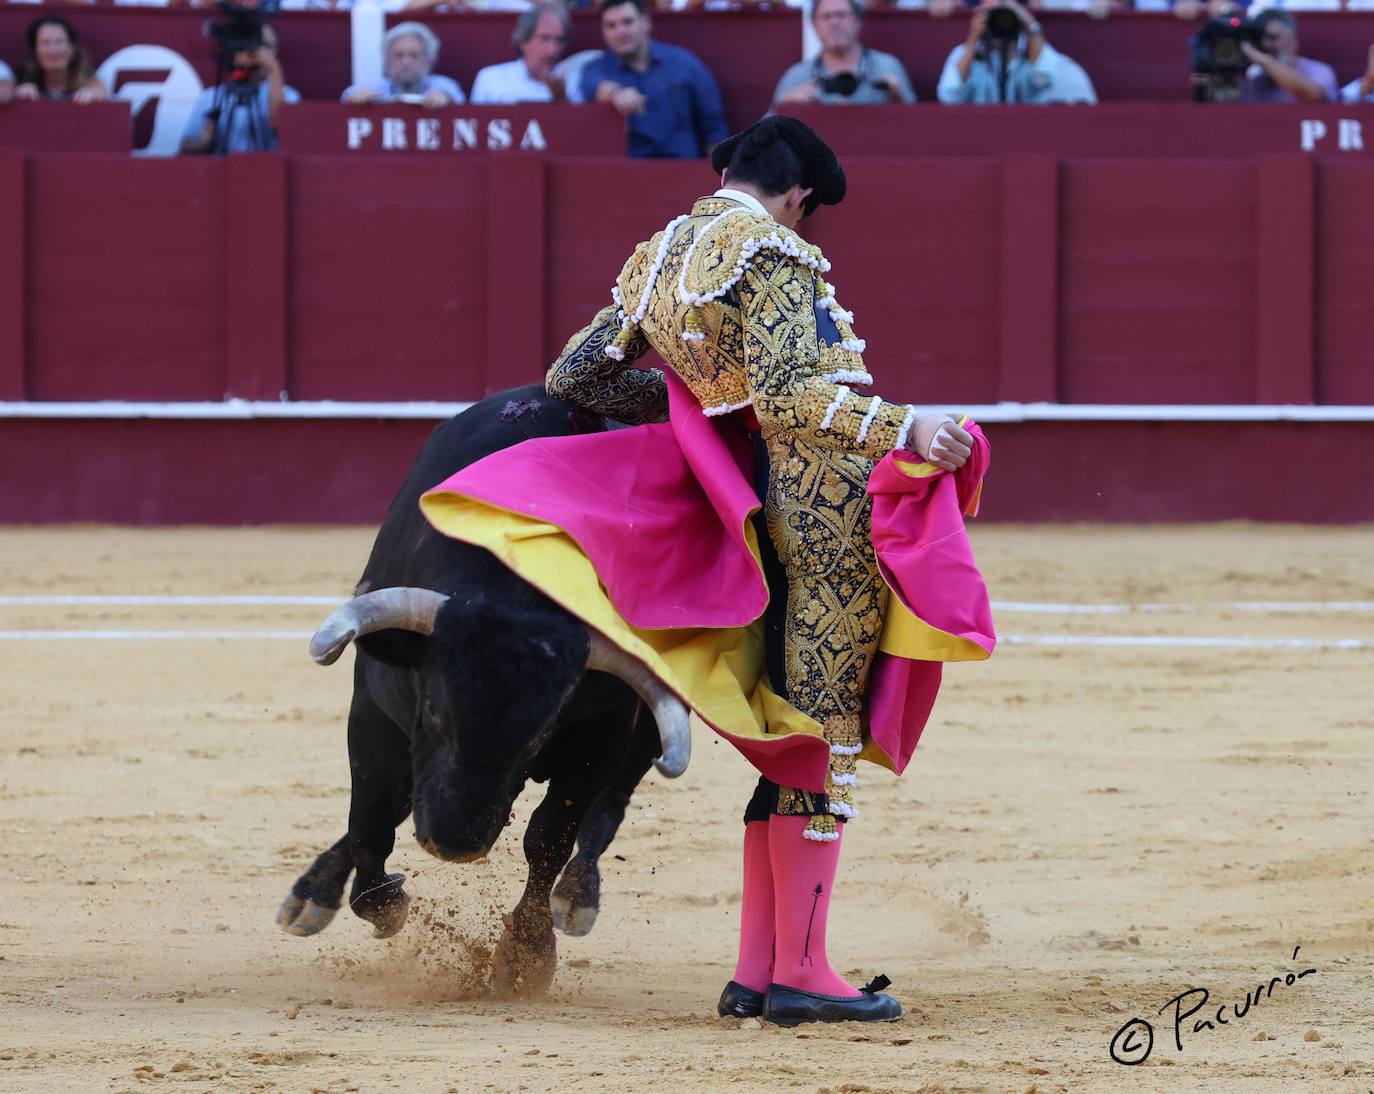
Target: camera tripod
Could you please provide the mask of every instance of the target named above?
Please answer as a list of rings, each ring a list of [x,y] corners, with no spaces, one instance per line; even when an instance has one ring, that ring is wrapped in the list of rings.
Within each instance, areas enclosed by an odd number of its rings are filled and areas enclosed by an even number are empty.
[[[221,54],[217,63],[216,98],[209,116],[214,119],[215,128],[210,145],[210,153],[218,155],[228,154],[236,117],[243,117],[252,150],[266,150],[270,128],[262,112],[259,96],[261,84],[252,77],[251,71],[229,67],[227,56]]]

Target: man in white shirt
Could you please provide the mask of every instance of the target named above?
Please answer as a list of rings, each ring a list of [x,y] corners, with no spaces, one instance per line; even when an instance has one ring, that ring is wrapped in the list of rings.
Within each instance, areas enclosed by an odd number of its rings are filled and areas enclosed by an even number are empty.
[[[567,100],[569,91],[563,76],[556,67],[570,35],[571,23],[567,10],[560,4],[541,2],[519,16],[511,40],[519,56],[516,60],[486,67],[479,71],[473,85],[472,100],[473,104],[508,104],[526,102],[554,102]]]
[[[1374,45],[1370,45],[1368,53],[1368,65],[1364,74],[1341,89],[1340,96],[1341,100],[1346,103],[1369,102],[1374,102]]]
[[[465,102],[463,91],[455,80],[432,72],[439,50],[438,38],[428,28],[419,22],[404,22],[390,29],[383,37],[384,79],[370,84],[353,85],[346,89],[341,98],[344,103],[357,104],[376,102],[410,101],[429,109],[438,109]]]

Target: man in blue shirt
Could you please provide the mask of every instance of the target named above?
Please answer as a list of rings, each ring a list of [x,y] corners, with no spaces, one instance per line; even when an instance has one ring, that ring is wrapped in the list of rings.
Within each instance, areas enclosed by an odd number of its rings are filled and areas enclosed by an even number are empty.
[[[262,43],[258,48],[234,52],[228,83],[203,89],[190,112],[180,146],[180,152],[220,154],[274,150],[277,144],[276,129],[281,104],[300,102],[300,94],[284,82],[283,72],[277,57],[277,39],[275,31],[269,24],[262,27]]]
[[[584,101],[609,102],[628,120],[630,156],[700,158],[709,154],[712,147],[728,135],[719,88],[709,70],[689,50],[650,40],[650,17],[645,13],[643,0],[604,0],[601,9],[601,24],[607,50],[584,66],[580,84]]]

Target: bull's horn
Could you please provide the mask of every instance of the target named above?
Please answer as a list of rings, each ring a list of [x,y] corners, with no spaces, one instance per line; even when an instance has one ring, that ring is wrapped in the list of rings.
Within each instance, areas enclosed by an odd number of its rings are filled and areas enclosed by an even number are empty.
[[[591,642],[587,668],[615,675],[627,683],[651,709],[657,724],[663,753],[653,763],[667,778],[676,778],[684,773],[690,760],[691,740],[688,708],[648,670],[646,666],[595,631],[591,631]]]
[[[336,610],[320,626],[310,641],[310,657],[320,665],[329,665],[335,662],[350,642],[359,637],[386,629],[407,630],[428,636],[432,635],[438,611],[448,598],[432,590],[414,587],[392,587],[378,590],[354,597]]]

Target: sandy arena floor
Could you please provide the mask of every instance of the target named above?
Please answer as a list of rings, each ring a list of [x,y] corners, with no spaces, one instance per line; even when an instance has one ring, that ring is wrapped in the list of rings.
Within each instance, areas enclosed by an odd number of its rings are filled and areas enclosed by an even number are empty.
[[[560,939],[560,972],[550,996],[534,1003],[497,1000],[484,993],[484,955],[524,876],[514,828],[483,864],[451,867],[426,857],[404,827],[392,865],[406,871],[415,903],[407,929],[386,942],[345,912],[316,939],[285,937],[271,920],[294,877],[345,828],[347,771],[343,728],[351,671],[311,665],[302,640],[0,640],[0,830],[7,883],[0,892],[0,1091],[674,1091],[1374,1091],[1374,613],[1374,585],[1374,528],[986,528],[974,537],[996,601],[1199,604],[1195,610],[1070,614],[1002,610],[1003,645],[989,664],[956,666],[908,776],[898,781],[873,768],[863,782],[831,934],[831,956],[857,979],[886,971],[908,1014],[898,1025],[780,1029],[715,1018],[714,1000],[733,967],[740,813],[753,779],[734,751],[704,735],[682,781],[647,780],[608,859],[603,916],[588,939]],[[345,595],[362,566],[372,533],[367,529],[142,531],[98,529],[0,530],[0,595],[183,594]],[[327,608],[19,604],[0,602],[0,630],[312,630]],[[1349,649],[1013,644],[1013,635],[1358,639]],[[1108,1056],[1113,1034],[1136,1015],[1155,1024],[1154,1050],[1144,1065],[1127,1069]],[[1186,1021],[1177,1051],[1170,1000],[1194,986],[1210,989],[1211,1007]],[[1241,1020],[1229,1008],[1273,976],[1317,971],[1276,987]],[[1246,610],[1225,605],[1252,601],[1323,602],[1300,611]],[[1231,1024],[1193,1034],[1192,1023],[1223,1004]]]

